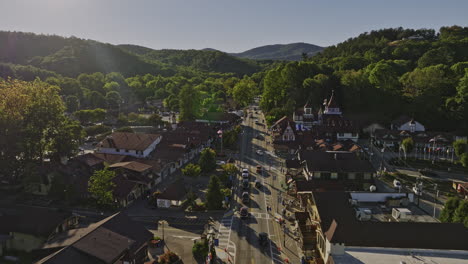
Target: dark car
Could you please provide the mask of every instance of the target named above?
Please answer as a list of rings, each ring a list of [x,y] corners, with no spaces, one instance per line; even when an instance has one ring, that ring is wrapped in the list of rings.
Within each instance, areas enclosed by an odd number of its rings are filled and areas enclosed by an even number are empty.
[[[249,187],[249,180],[248,179],[244,179],[242,182],[242,185],[243,189],[248,189]]]
[[[241,219],[245,219],[248,218],[249,214],[248,209],[247,207],[243,207],[239,209],[241,210],[239,211]]]
[[[420,169],[419,171],[423,176],[432,177],[439,177],[439,175],[433,171],[429,169],[425,168],[426,169]]]
[[[242,195],[242,202],[244,203],[248,203],[250,200],[249,193],[247,192],[243,192]]]
[[[256,172],[260,174],[261,172],[262,174],[262,166],[258,165],[256,167]]]
[[[261,185],[260,181],[256,180],[255,183],[255,187],[257,188],[261,188],[262,185]]]
[[[262,247],[265,247],[267,245],[268,241],[268,234],[264,232],[260,232],[262,233],[259,233],[259,242]]]

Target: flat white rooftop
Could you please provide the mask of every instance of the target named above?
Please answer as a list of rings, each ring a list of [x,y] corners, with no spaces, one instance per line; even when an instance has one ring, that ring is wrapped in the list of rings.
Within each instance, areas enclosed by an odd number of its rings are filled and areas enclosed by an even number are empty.
[[[346,247],[344,255],[333,255],[334,264],[372,264],[376,263],[381,264],[424,264],[428,263],[435,264],[468,264],[468,251],[435,250],[415,249],[378,248]]]

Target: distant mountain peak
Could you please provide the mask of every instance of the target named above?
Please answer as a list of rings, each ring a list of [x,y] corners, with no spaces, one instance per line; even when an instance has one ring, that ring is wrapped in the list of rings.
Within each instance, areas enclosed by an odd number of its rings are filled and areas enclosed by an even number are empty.
[[[230,55],[245,58],[261,60],[299,60],[302,58],[302,54],[305,53],[309,56],[312,56],[319,52],[323,50],[324,48],[316,45],[302,42],[297,43],[283,44],[275,44],[262,46],[258,47],[239,53],[230,53]]]

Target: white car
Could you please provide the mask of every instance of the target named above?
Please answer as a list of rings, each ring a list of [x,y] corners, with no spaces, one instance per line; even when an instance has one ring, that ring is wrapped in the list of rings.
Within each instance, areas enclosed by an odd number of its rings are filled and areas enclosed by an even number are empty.
[[[422,194],[422,191],[417,187],[415,185],[412,189],[415,194],[419,196],[423,195]]]
[[[242,173],[248,173],[249,172],[247,168],[243,168],[242,171]]]
[[[225,165],[226,163],[227,162],[223,161],[218,160],[217,162],[216,160],[216,164],[219,165]]]
[[[260,156],[264,154],[262,150],[257,150],[256,153],[257,155],[261,155]]]
[[[401,184],[400,181],[399,181],[395,179],[393,182],[394,189],[395,187],[396,189],[401,188]]]
[[[249,174],[247,173],[242,173],[242,178],[248,178],[249,176]]]

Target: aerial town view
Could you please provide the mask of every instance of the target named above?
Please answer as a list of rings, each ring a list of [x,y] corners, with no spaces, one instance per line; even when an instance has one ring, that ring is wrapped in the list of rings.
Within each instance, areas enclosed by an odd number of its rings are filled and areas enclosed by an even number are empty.
[[[0,0],[0,264],[468,264],[468,2],[455,0],[375,1],[276,0],[236,1],[202,0],[197,1],[137,0]]]

